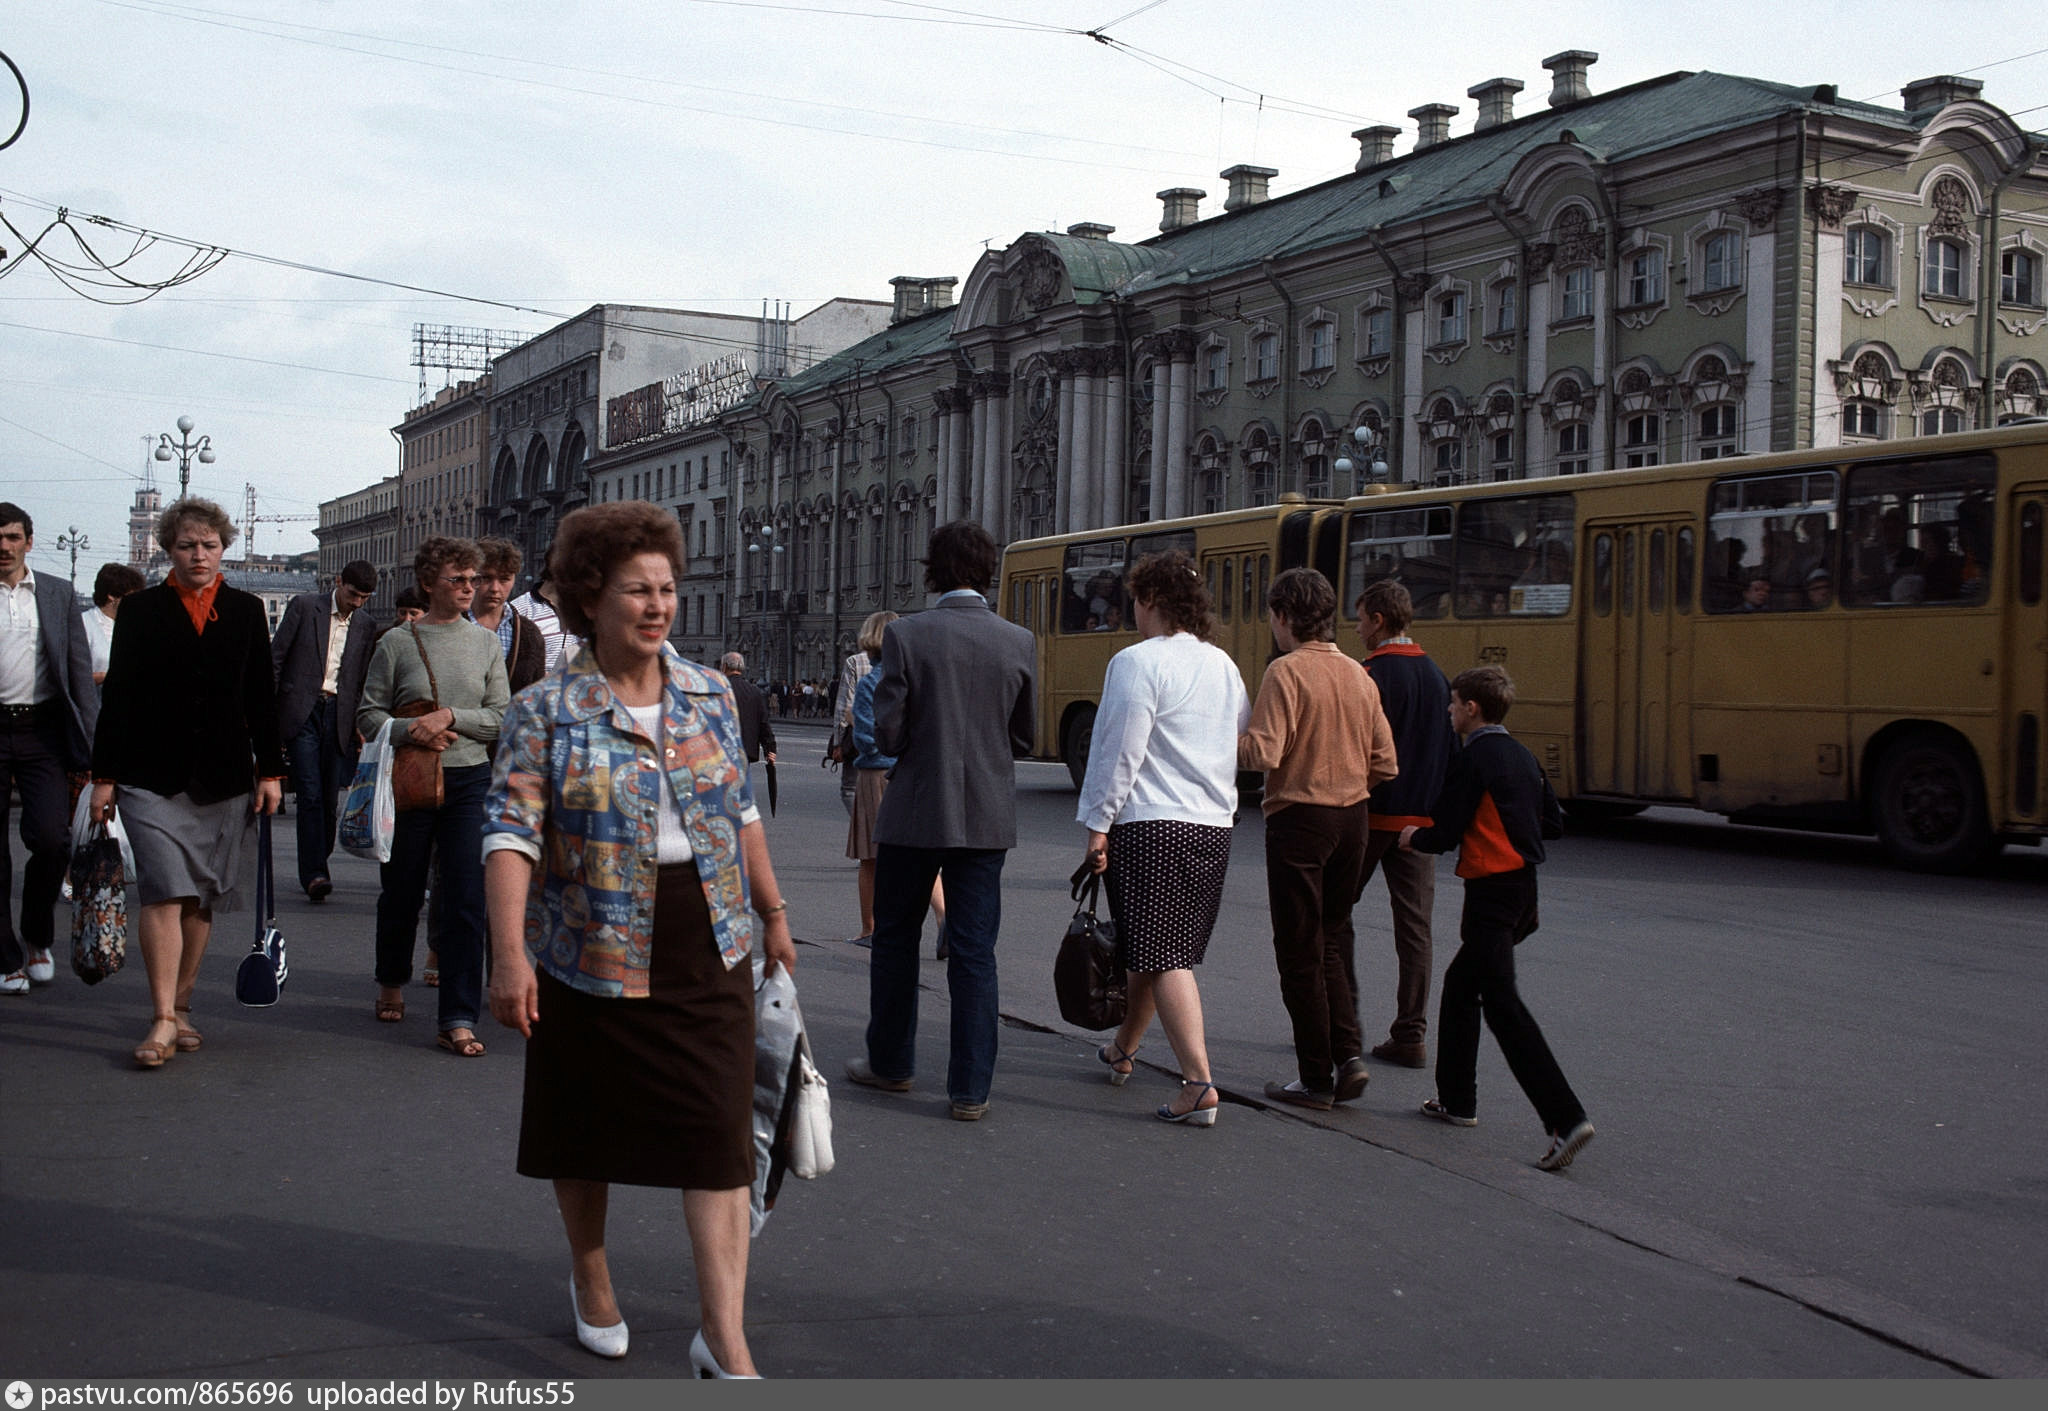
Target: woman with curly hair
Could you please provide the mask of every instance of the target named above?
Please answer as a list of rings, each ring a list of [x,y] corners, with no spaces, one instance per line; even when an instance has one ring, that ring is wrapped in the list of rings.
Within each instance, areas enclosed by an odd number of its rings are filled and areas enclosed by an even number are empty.
[[[1220,1101],[1209,1069],[1201,1004],[1193,969],[1202,962],[1218,913],[1230,854],[1236,798],[1236,741],[1251,713],[1241,674],[1228,654],[1211,642],[1215,624],[1206,587],[1188,554],[1175,550],[1140,558],[1126,580],[1141,641],[1115,654],[1108,667],[1077,818],[1088,831],[1085,865],[1105,878],[1128,988],[1127,1019],[1098,1056],[1109,1068],[1109,1082],[1121,1086],[1135,1069],[1132,1060],[1156,1011],[1180,1065],[1181,1091],[1154,1113],[1161,1121],[1213,1126]]]

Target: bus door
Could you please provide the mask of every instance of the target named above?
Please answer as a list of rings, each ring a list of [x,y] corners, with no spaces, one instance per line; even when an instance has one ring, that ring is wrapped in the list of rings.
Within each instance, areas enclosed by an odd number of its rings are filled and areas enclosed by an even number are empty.
[[[1692,797],[1690,721],[1690,617],[1694,609],[1694,577],[1697,534],[1689,518],[1588,523],[1583,559],[1593,580],[1581,614],[1579,791],[1644,798],[1685,799]]]
[[[2048,722],[2048,598],[2044,598],[2044,529],[2048,529],[2048,485],[2022,486],[2013,504],[2014,541],[2010,558],[2015,568],[2013,608],[2007,620],[2006,656],[2012,667],[2005,674],[2009,696],[2006,726],[2011,741],[2009,775],[2004,789],[1992,788],[1993,800],[2003,791],[2008,801],[2007,813],[2015,822],[2041,825],[2048,820],[2048,761],[2044,761],[2042,733]]]

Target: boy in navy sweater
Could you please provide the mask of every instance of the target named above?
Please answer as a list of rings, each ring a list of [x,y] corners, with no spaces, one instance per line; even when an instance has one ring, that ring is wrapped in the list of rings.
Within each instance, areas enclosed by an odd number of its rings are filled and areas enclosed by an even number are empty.
[[[1424,1114],[1461,1126],[1476,1126],[1476,1067],[1481,1017],[1492,1030],[1515,1077],[1535,1107],[1553,1141],[1537,1164],[1542,1170],[1563,1170],[1596,1133],[1516,989],[1513,947],[1538,928],[1536,866],[1544,860],[1543,838],[1562,836],[1562,810],[1534,757],[1501,724],[1514,700],[1513,684],[1502,669],[1488,665],[1461,672],[1450,685],[1449,719],[1461,741],[1428,827],[1405,827],[1400,847],[1430,853],[1459,849],[1458,875],[1467,879],[1460,948],[1444,974],[1439,1015],[1436,1097],[1422,1104]]]

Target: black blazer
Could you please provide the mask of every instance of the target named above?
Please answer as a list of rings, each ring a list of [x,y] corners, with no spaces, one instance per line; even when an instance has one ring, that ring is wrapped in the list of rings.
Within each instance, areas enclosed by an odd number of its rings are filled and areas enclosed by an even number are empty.
[[[277,694],[280,738],[287,745],[300,732],[319,697],[326,664],[335,594],[331,591],[300,594],[291,599],[270,645]],[[357,695],[378,633],[376,619],[365,607],[356,609],[360,622],[352,615],[337,682],[337,699],[348,695],[347,683],[353,678]],[[354,753],[353,707],[345,715],[337,709],[336,742],[344,754]]]
[[[195,803],[210,803],[250,792],[256,779],[284,775],[266,613],[259,598],[223,583],[214,602],[215,619],[198,635],[181,601],[168,581],[127,597],[117,618],[93,746],[93,776],[167,795],[187,793]]]

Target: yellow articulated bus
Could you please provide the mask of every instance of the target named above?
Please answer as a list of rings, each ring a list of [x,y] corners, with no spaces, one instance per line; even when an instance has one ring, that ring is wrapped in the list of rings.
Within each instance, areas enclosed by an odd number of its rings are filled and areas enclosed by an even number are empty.
[[[1131,566],[1147,554],[1178,549],[1189,553],[1205,576],[1219,624],[1217,643],[1232,655],[1254,693],[1274,649],[1263,599],[1273,576],[1285,568],[1314,565],[1334,581],[1341,570],[1344,513],[1340,501],[1309,501],[1289,494],[1277,505],[1015,542],[1006,550],[998,606],[1008,619],[1034,632],[1038,645],[1038,725],[1033,758],[1066,762],[1077,789],[1085,773],[1093,725],[1109,658],[1138,639],[1123,582]]]
[[[1655,803],[1697,807],[1743,822],[1875,833],[1894,862],[1928,869],[1966,870],[2006,841],[2035,842],[2048,828],[2040,726],[2048,708],[2048,605],[2043,605],[2043,518],[2048,515],[2048,425],[1549,479],[1355,496],[1340,511],[1280,506],[1311,518],[1296,556],[1333,577],[1346,608],[1338,645],[1363,655],[1350,607],[1366,583],[1392,575],[1408,586],[1418,611],[1413,633],[1448,673],[1484,661],[1504,665],[1518,685],[1513,725],[1576,813],[1622,815]],[[1070,709],[1098,687],[1109,649],[1083,660],[1071,636],[1031,622],[1041,637],[1041,709]],[[1268,651],[1240,605],[1231,649],[1254,686]],[[1133,527],[1128,542],[1192,529],[1191,522]],[[1074,742],[1054,735],[1040,744],[1075,767]]]

